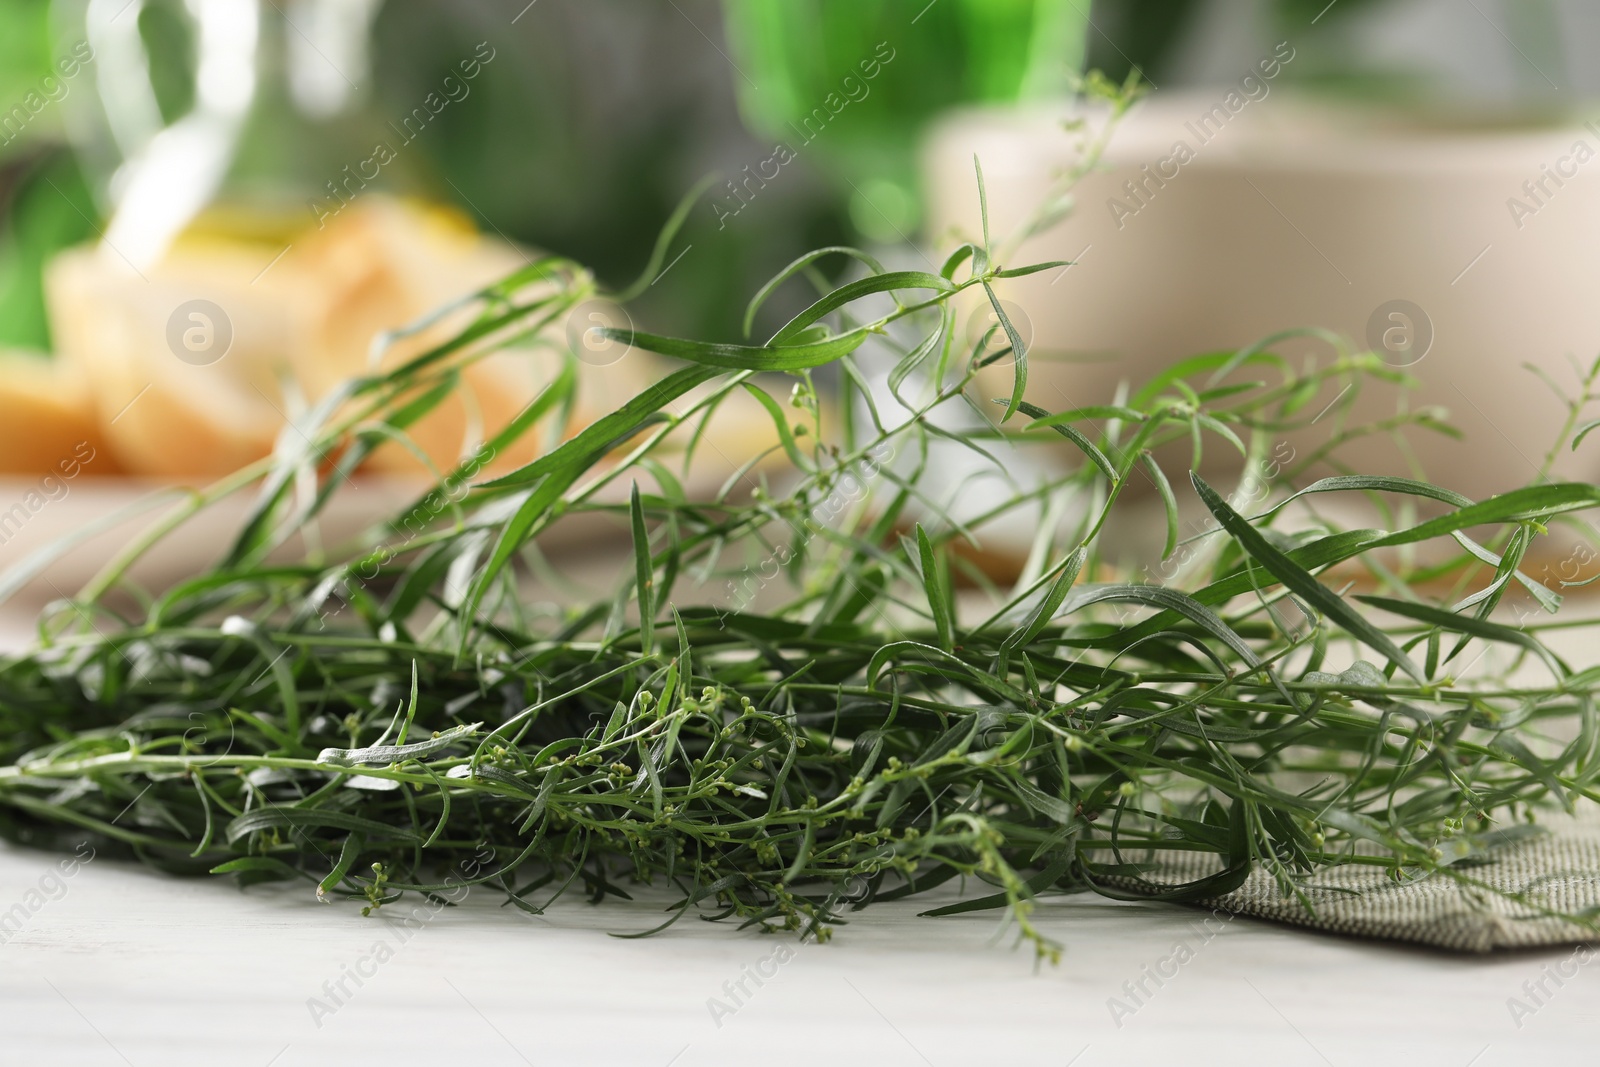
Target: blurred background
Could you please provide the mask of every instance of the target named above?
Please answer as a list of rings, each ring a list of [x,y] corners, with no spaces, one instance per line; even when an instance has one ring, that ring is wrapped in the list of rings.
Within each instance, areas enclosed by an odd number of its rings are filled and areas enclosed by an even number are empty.
[[[390,0],[0,0],[0,350],[0,466],[17,475],[64,474],[63,460],[87,441],[86,471],[184,479],[217,476],[269,448],[286,415],[362,364],[373,335],[515,267],[531,249],[571,255],[619,289],[644,268],[659,227],[694,183],[715,174],[659,275],[629,311],[652,330],[733,341],[751,289],[802,251],[847,242],[915,266],[952,232],[976,228],[971,154],[983,155],[998,224],[1022,220],[1072,158],[1077,142],[1062,129],[1086,69],[1120,80],[1135,70],[1154,90],[1106,151],[1106,169],[1079,188],[1073,219],[1016,256],[1080,259],[1069,275],[1042,275],[1016,290],[1042,364],[1040,404],[1093,403],[1160,362],[1302,325],[1329,326],[1424,380],[1416,402],[1446,408],[1488,452],[1463,454],[1446,440],[1371,456],[1377,466],[1446,465],[1471,493],[1521,484],[1540,470],[1561,402],[1520,365],[1531,360],[1565,383],[1600,350],[1600,329],[1589,312],[1600,214],[1600,133],[1585,125],[1600,94],[1600,68],[1584,61],[1600,40],[1600,6],[1562,0]],[[519,397],[539,387],[538,376],[484,382],[482,393]],[[458,451],[457,425],[438,432],[439,453]],[[777,300],[761,321],[779,323],[795,304]]]

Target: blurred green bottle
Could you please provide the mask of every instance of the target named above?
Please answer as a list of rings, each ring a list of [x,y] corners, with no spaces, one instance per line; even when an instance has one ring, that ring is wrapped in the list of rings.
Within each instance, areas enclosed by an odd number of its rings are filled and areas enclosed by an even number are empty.
[[[928,123],[950,108],[974,104],[1006,104],[1065,97],[1082,68],[1090,0],[724,0],[741,108],[750,127],[789,151],[776,154],[768,169],[788,164],[788,153],[809,158],[843,184],[852,224],[871,241],[891,241],[908,238],[920,222],[917,170],[917,148]],[[750,176],[741,174],[723,195],[732,210]]]

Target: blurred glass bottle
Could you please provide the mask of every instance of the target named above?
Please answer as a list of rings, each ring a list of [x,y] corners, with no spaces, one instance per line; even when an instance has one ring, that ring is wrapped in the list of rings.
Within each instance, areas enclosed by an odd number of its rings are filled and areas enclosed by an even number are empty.
[[[108,220],[104,240],[138,270],[155,263],[183,230],[195,222],[273,238],[316,219],[309,207],[349,183],[346,170],[367,160],[376,141],[395,139],[379,115],[370,109],[369,37],[381,0],[291,0],[263,5],[259,0],[55,0],[56,33],[64,45],[85,44],[94,57],[89,69],[95,92],[76,95],[68,115],[70,134]],[[372,176],[386,188],[407,188],[403,165]]]
[[[967,104],[1001,104],[1064,97],[1082,66],[1088,18],[1087,0],[724,0],[742,110],[753,129],[781,143],[770,165],[781,166],[792,156],[813,153],[849,187],[850,218],[858,230],[875,241],[903,240],[921,220],[916,177],[918,143],[928,122],[949,108]],[[727,193],[733,210],[750,176],[737,177]]]
[[[456,327],[445,319],[377,351],[378,338],[454,297],[505,275],[523,260],[508,243],[485,240],[459,212],[402,195],[421,187],[422,156],[408,146],[453,100],[464,99],[493,48],[460,58],[414,109],[387,121],[370,92],[369,36],[380,0],[57,0],[58,30],[66,47],[84,46],[82,74],[95,90],[74,95],[71,132],[108,221],[98,246],[65,249],[46,268],[45,292],[58,364],[88,382],[110,450],[130,472],[176,478],[220,476],[270,453],[287,417],[334,394],[342,381],[369,370],[375,357],[394,363]],[[483,359],[464,373],[469,386],[410,427],[412,442],[438,466],[447,468],[507,406],[532,399],[542,371],[525,361]],[[369,460],[369,467],[412,470],[422,465],[407,448],[394,444]]]

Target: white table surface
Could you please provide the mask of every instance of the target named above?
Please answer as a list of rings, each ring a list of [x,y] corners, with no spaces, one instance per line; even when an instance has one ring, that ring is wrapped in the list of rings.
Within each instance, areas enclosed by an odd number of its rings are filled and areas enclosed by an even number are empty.
[[[1518,1029],[1505,1003],[1570,949],[1478,959],[1347,941],[1236,918],[1202,946],[1195,925],[1205,912],[1077,897],[1041,905],[1041,925],[1068,946],[1060,965],[1033,970],[1030,953],[994,943],[994,914],[921,920],[912,904],[874,905],[824,945],[804,945],[733,1014],[715,1021],[706,1001],[776,950],[780,940],[690,919],[649,940],[620,940],[606,934],[654,926],[660,903],[561,903],[540,919],[497,907],[484,891],[409,933],[346,904],[320,905],[308,889],[238,889],[222,881],[175,880],[103,859],[87,864],[0,949],[0,1062],[110,1065],[408,1063],[673,1065],[870,1063],[883,1065],[1224,1063],[1474,1065],[1592,1062],[1600,967],[1584,968]],[[1106,1002],[1181,939],[1198,948],[1194,958],[1118,1027]],[[335,1013],[316,1020],[307,1002],[383,940],[395,950]],[[8,847],[0,852],[0,902],[20,901],[55,857]]]
[[[1581,968],[1519,1025],[1507,1002],[1573,954],[1565,949],[1470,958],[1311,934],[1247,919],[1229,921],[1208,943],[1196,931],[1206,912],[1077,896],[1042,902],[1037,921],[1067,948],[1060,964],[1035,970],[1030,951],[997,939],[998,912],[921,920],[926,901],[873,905],[823,945],[803,944],[689,919],[653,939],[623,940],[607,935],[655,926],[666,898],[592,906],[574,898],[538,918],[501,907],[482,889],[404,939],[388,919],[363,917],[352,903],[318,904],[308,887],[257,887],[244,892],[226,880],[179,880],[104,858],[83,865],[0,949],[0,1064],[293,1067],[311,1064],[639,1065],[800,1064],[948,1065],[1005,1063],[1089,1066],[1153,1063],[1448,1067],[1595,1062],[1600,1004],[1600,964]],[[25,899],[60,857],[0,844],[0,916]],[[1182,938],[1196,954],[1132,1014],[1115,1020],[1108,1001],[1171,953]],[[732,1015],[715,1019],[707,1002],[782,943],[796,953]],[[309,1001],[369,955],[381,939],[394,950],[333,1014],[315,1018]],[[0,648],[27,639],[27,609],[0,611]]]

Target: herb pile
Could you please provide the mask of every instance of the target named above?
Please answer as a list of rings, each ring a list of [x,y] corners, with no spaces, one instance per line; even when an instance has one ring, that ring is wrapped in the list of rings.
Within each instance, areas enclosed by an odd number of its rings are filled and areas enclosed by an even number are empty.
[[[449,396],[464,361],[545,336],[597,288],[578,264],[547,257],[473,298],[470,327],[398,369],[354,382],[296,422],[274,457],[186,501],[42,626],[38,647],[0,663],[0,831],[15,841],[67,849],[85,836],[166,871],[305,881],[371,908],[470,882],[535,913],[568,890],[600,901],[644,882],[675,891],[664,925],[690,913],[823,935],[850,911],[962,879],[992,888],[940,912],[999,906],[1043,954],[1057,951],[1029,917],[1040,893],[1086,889],[1183,901],[1216,897],[1263,868],[1291,895],[1312,871],[1347,862],[1472,882],[1472,865],[1538,809],[1597,797],[1600,668],[1575,673],[1539,640],[1539,625],[1507,626],[1490,616],[1514,587],[1554,613],[1560,598],[1517,568],[1550,522],[1600,504],[1596,486],[1542,482],[1477,503],[1420,480],[1309,473],[1353,435],[1412,432],[1426,413],[1363,427],[1347,416],[1361,381],[1401,377],[1367,352],[1296,365],[1266,346],[1192,358],[1106,404],[1051,412],[1027,401],[1027,352],[996,292],[1006,279],[1061,264],[1006,269],[999,259],[986,231],[933,271],[889,270],[861,251],[829,248],[797,261],[756,293],[750,316],[782,285],[803,286],[824,256],[853,257],[859,269],[759,345],[716,344],[612,330],[613,340],[668,357],[676,370],[576,434],[566,424],[578,378],[570,352],[559,377],[521,417],[366,543],[284,564],[268,557],[309,525],[367,455]],[[254,490],[256,506],[217,567],[119,614],[127,567],[149,544],[222,496]],[[528,602],[526,573],[549,570],[540,543],[570,522],[609,523],[633,540],[609,596],[568,609]],[[746,392],[771,416],[776,456],[753,457],[709,500],[686,493],[683,476],[721,404]],[[1055,465],[986,514],[958,522],[928,488],[927,469],[961,447],[1007,478],[1015,450],[1050,451]],[[1104,530],[1130,487],[1165,502],[1167,581],[1117,581]],[[1019,578],[999,586],[973,561],[970,543],[1007,521],[1038,531]],[[1453,679],[1484,642],[1542,662],[1552,681],[1542,689]],[[1293,493],[1304,503],[1343,493],[1375,503],[1391,529],[1340,529],[1324,517],[1279,529]],[[1146,881],[1149,860],[1172,850],[1214,854],[1217,873],[1180,887]],[[1172,455],[1196,468],[1219,449],[1236,453],[1251,484],[1227,497],[1197,475],[1169,473]],[[482,458],[529,433],[553,445],[521,471],[472,486]],[[1333,428],[1330,446],[1289,466],[1265,463],[1277,442],[1316,419]],[[956,329],[958,305],[977,297],[993,305],[997,327],[975,343]],[[1181,541],[1178,500],[1195,493],[1211,527]],[[1013,367],[1009,396],[984,395],[974,379],[996,361]],[[977,432],[952,433],[937,416],[949,408],[989,413]],[[905,410],[892,417],[874,403],[873,366]],[[1448,547],[1424,569],[1404,547]],[[1564,435],[1578,438],[1592,372]],[[827,367],[838,398],[822,403],[815,378]]]

